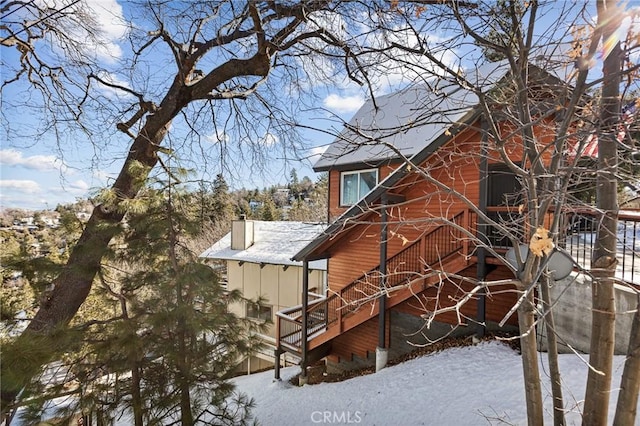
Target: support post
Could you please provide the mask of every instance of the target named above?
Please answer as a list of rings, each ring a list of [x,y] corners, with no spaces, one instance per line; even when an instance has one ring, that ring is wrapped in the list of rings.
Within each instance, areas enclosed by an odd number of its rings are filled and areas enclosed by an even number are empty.
[[[280,356],[282,352],[280,344],[281,334],[281,318],[276,315],[276,346],[274,350],[274,357],[275,361],[274,366],[274,376],[275,380],[280,380]]]
[[[378,346],[376,349],[376,372],[385,367],[387,362],[388,350],[386,346],[386,302],[387,264],[387,241],[388,237],[387,210],[387,197],[385,192],[381,197],[381,222],[380,245],[379,287],[380,288],[379,305],[379,325]]]
[[[302,301],[302,312],[301,345],[301,383],[306,383],[307,369],[307,364],[308,362],[307,357],[308,339],[307,341],[308,333],[308,300],[309,278],[309,263],[306,258],[303,262]]]
[[[481,212],[487,214],[488,194],[488,170],[487,123],[485,119],[480,118],[482,130],[480,168],[479,191],[480,195],[479,200],[479,208]],[[484,288],[477,293],[477,319],[476,334],[479,338],[484,337],[486,330],[486,293]],[[476,277],[479,282],[485,280],[487,275],[486,260],[486,249],[482,247],[478,247],[477,254],[477,273]],[[476,226],[478,234],[477,237],[482,244],[489,244],[487,236],[488,228],[485,222],[482,218],[478,217]]]
[[[274,350],[274,379],[278,381],[282,380],[281,379],[280,372],[280,359],[282,352],[278,344]]]

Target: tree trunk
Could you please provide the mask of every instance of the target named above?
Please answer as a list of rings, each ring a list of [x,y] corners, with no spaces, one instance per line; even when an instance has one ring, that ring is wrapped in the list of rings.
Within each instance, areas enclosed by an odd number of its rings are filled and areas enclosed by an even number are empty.
[[[193,426],[193,415],[191,409],[190,387],[189,386],[188,380],[184,379],[186,380],[181,380],[180,393],[180,404],[181,422],[182,426]]]
[[[519,320],[521,348],[527,412],[527,420],[529,426],[534,426],[543,425],[543,411],[542,394],[538,362],[537,346],[535,328],[535,322],[533,298],[533,294],[530,294],[521,304],[518,308],[518,320]]]
[[[589,363],[593,367],[589,370],[586,389],[583,421],[584,425],[607,424],[610,394],[615,332],[615,304],[614,281],[616,263],[618,202],[617,201],[617,127],[620,113],[621,49],[618,41],[604,59],[603,66],[604,81],[602,91],[602,102],[598,135],[598,169],[596,185],[596,198],[598,211],[602,212],[593,255],[592,267],[594,279],[592,286],[592,325]],[[602,27],[603,41],[611,40],[616,30],[619,18],[616,14],[615,0],[599,0],[597,4],[598,14],[598,25]]]
[[[593,299],[591,337],[589,363],[591,367],[588,373],[584,408],[583,425],[607,425],[608,411],[611,389],[611,380],[615,333],[615,304],[612,281],[607,277],[600,276],[595,278],[592,287],[592,301]]]
[[[118,226],[124,215],[116,206],[98,206],[94,210],[78,242],[74,247],[68,261],[60,275],[53,281],[54,287],[25,331],[7,348],[3,348],[3,361],[0,367],[2,380],[1,387],[1,412],[3,417],[21,390],[40,370],[42,366],[56,358],[65,349],[59,335],[76,313],[90,292],[93,281],[101,265],[102,258],[107,251],[109,243],[118,230]],[[149,172],[157,162],[156,151],[166,132],[166,124],[170,122],[176,112],[157,114],[150,117],[130,149],[126,162],[112,188],[121,201],[134,198],[143,185]],[[131,166],[136,163],[144,165],[144,171],[133,176]],[[24,357],[23,348],[29,348],[29,357]]]
[[[141,383],[142,383],[139,363],[134,359],[131,372],[132,373],[131,384],[131,388],[132,406],[134,417],[134,426],[144,426],[143,408],[143,404],[141,392]]]
[[[555,333],[555,327],[553,313],[551,310],[551,303],[549,291],[549,277],[545,275],[541,282],[541,293],[545,315],[545,322],[547,345],[547,353],[549,365],[553,404],[553,417],[555,426],[563,426],[567,423],[564,414],[564,405],[562,391],[561,378],[558,361],[558,356],[557,341]]]
[[[49,362],[64,350],[53,335],[58,330],[63,330],[77,312],[91,290],[93,280],[99,270],[102,258],[124,215],[121,209],[122,201],[133,199],[145,183],[149,173],[158,161],[157,153],[173,119],[190,102],[200,99],[208,99],[211,92],[224,83],[237,77],[250,76],[267,77],[271,66],[272,44],[259,42],[259,50],[248,59],[232,58],[216,67],[194,85],[185,84],[184,76],[192,72],[195,65],[192,60],[198,60],[212,47],[204,44],[202,52],[194,52],[189,60],[184,60],[165,96],[153,113],[146,116],[146,120],[131,146],[126,160],[116,180],[111,188],[117,199],[113,206],[100,206],[96,207],[78,243],[73,249],[63,273],[53,281],[54,288],[49,298],[40,307],[34,319],[23,333],[11,344],[12,350],[3,351],[3,361],[0,367],[1,384],[0,411],[0,421],[4,418],[20,391],[40,370],[43,365]],[[280,36],[294,30],[302,21],[304,13],[291,20],[281,32]],[[316,2],[304,9],[309,12],[322,9],[327,4],[323,2]],[[33,347],[29,357],[25,357],[20,347]],[[39,341],[37,347],[29,342]]]
[[[640,391],[640,294],[638,294],[637,305],[632,324],[627,355],[621,380],[620,388],[614,420],[613,424],[621,426],[634,426],[637,413],[638,398]]]

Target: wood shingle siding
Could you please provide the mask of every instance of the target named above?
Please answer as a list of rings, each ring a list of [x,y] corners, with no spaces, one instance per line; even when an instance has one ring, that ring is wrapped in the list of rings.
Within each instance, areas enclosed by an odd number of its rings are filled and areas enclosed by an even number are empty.
[[[331,354],[343,361],[351,361],[353,355],[366,359],[369,353],[374,353],[378,343],[378,316],[373,318],[333,339]],[[387,344],[389,339],[389,322],[387,319],[386,338]]]
[[[419,317],[433,311],[437,299],[439,308],[451,306],[468,292],[474,286],[468,282],[454,282],[446,281],[437,287],[431,287],[397,305],[392,309]],[[333,339],[331,353],[334,361],[351,361],[353,354],[365,359],[367,354],[375,352],[378,342],[378,317],[375,316],[357,327],[346,332]],[[491,287],[488,291],[487,299],[486,320],[496,323],[501,321],[517,301],[518,296],[513,286],[504,285]],[[477,298],[473,298],[460,309],[460,316],[455,312],[446,312],[435,317],[435,321],[447,323],[452,325],[473,326],[477,313]],[[487,278],[493,280],[511,278],[513,274],[505,266],[491,272]],[[517,316],[514,312],[506,321],[506,325],[517,326]],[[460,273],[467,276],[475,277],[475,265]],[[368,305],[360,309],[369,309]]]
[[[439,218],[450,219],[468,208],[457,192],[476,205],[480,202],[480,167],[481,135],[471,127],[454,137],[452,141],[432,154],[421,167],[437,184],[426,179],[416,170],[406,176],[391,192],[403,195],[406,200],[388,208],[388,237],[387,247],[388,259],[442,224]],[[380,221],[379,206],[373,205],[358,216],[350,218],[345,224],[345,230],[330,248],[329,289],[338,291],[356,279],[379,265],[380,251]],[[419,316],[435,309],[437,299],[439,308],[452,305],[474,286],[461,280],[457,282],[445,281],[438,286],[433,286],[397,305],[393,309]],[[332,341],[332,354],[347,361],[353,353],[363,358],[377,346],[377,316],[340,335]],[[516,301],[517,295],[511,286],[489,289],[486,299],[486,320],[496,322],[501,321]],[[435,320],[452,324],[462,323],[466,325],[473,324],[477,313],[477,299],[473,298],[461,308],[460,315],[450,312],[439,315]],[[340,171],[332,171],[330,175],[331,181],[331,206],[338,207]],[[499,267],[491,272],[488,279],[512,278],[512,273],[505,267]],[[423,258],[437,258],[439,247],[426,241],[423,250]],[[454,271],[475,279],[477,265],[473,264],[464,271]],[[510,325],[517,325],[517,316],[513,314],[506,322]],[[517,157],[522,155],[516,150],[517,143],[511,151]],[[439,264],[437,260],[431,267],[438,270]],[[490,154],[491,161],[499,160],[497,156]]]

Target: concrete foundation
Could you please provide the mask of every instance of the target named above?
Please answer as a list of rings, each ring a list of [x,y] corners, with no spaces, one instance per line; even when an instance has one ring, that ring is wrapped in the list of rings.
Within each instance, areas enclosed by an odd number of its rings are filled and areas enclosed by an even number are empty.
[[[555,326],[555,331],[558,337],[558,350],[562,353],[572,353],[570,347],[580,352],[588,353],[590,349],[590,341],[592,317],[591,312],[592,303],[591,282],[590,278],[581,274],[573,273],[564,280],[555,282],[550,289],[551,303],[553,307]],[[616,299],[615,354],[621,355],[627,353],[633,313],[637,308],[637,298],[635,292],[621,285],[615,285]],[[545,326],[539,326],[540,337],[539,341],[541,350],[546,350],[546,330]]]
[[[388,349],[379,347],[377,347],[376,350],[376,372],[380,371],[381,370],[385,367],[386,367],[388,360]]]
[[[424,345],[434,342],[444,337],[461,337],[473,335],[475,331],[475,326],[454,326],[439,322],[433,322],[429,329],[424,328],[425,321],[420,317],[391,309],[390,314],[390,324],[389,347],[385,348],[387,352],[387,359],[385,363],[409,353]],[[342,359],[337,363],[327,360],[326,362],[327,372],[333,374],[339,374],[346,371],[361,369],[375,366],[378,372],[378,360],[377,351],[372,350],[365,358],[354,356],[349,360]],[[494,324],[489,324],[487,329],[492,330],[499,328]],[[516,327],[506,327],[516,332]]]
[[[475,330],[473,327],[465,326],[454,326],[440,322],[433,322],[428,329],[425,326],[425,320],[417,316],[397,311],[392,310],[390,314],[391,319],[390,324],[390,353],[389,358],[393,359],[413,351],[420,347],[436,341],[445,337],[463,337],[473,334]]]

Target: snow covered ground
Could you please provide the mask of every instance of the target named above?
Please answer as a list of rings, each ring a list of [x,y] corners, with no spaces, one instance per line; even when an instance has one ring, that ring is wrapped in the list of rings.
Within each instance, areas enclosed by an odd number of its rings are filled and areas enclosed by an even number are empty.
[[[526,425],[526,418],[521,359],[519,355],[504,344],[494,341],[468,347],[452,348],[392,366],[375,373],[336,383],[324,383],[299,387],[293,385],[288,381],[299,372],[299,367],[289,367],[281,371],[283,381],[274,381],[273,371],[235,378],[236,390],[254,398],[256,405],[252,412],[260,425],[296,426],[333,424],[391,426],[438,425]],[[587,369],[586,362],[576,355],[560,355],[560,366],[563,377],[563,388],[568,425],[581,425],[580,413],[585,390]],[[612,424],[624,359],[623,355],[614,358],[613,388],[608,423]],[[545,400],[545,423],[552,424],[551,403],[549,380],[545,379],[542,384]],[[130,413],[124,411],[115,422],[115,426],[128,426],[133,423]],[[53,416],[54,407],[68,405],[69,399],[52,400],[49,408]],[[548,372],[546,353],[540,353],[542,375]],[[10,425],[23,425],[18,417]]]
[[[238,391],[244,392],[255,399],[257,405],[253,411],[257,420],[264,426],[275,425],[351,424],[370,425],[476,425],[499,424],[526,425],[524,390],[520,356],[508,347],[498,342],[490,342],[471,347],[453,348],[390,367],[376,373],[336,383],[326,383],[296,387],[289,383],[289,379],[299,372],[298,366],[282,369],[283,381],[273,382],[273,371],[235,378]],[[580,414],[586,382],[587,366],[577,355],[560,355],[560,364],[563,377],[563,389],[567,414],[567,424],[581,424]],[[613,391],[609,418],[611,423],[613,418],[624,357],[616,356],[614,363]],[[544,380],[546,421],[552,423],[549,380]],[[544,376],[547,371],[546,354],[542,353],[541,371]]]

